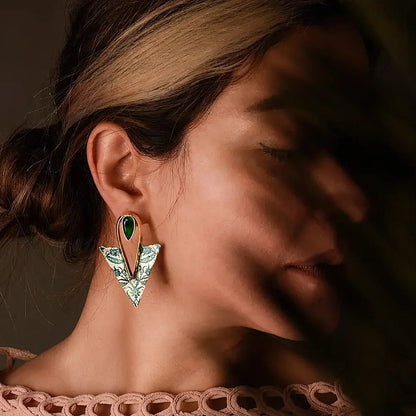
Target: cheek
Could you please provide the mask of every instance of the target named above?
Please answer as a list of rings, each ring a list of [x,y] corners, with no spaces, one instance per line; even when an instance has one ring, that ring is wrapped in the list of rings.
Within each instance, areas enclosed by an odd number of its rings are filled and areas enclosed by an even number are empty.
[[[270,290],[272,281],[307,313],[312,313],[328,327],[336,325],[336,308],[333,304],[332,296],[319,287],[307,287],[281,273],[282,264],[293,258],[310,252],[310,240],[305,236],[313,236],[314,243],[319,239],[317,226],[303,204],[276,173],[276,165],[270,166],[264,156],[260,159],[234,156],[230,158],[222,154],[194,157],[183,179],[184,192],[178,200],[172,213],[158,228],[163,238],[167,281],[183,309],[195,311],[186,317],[192,320],[201,320],[207,325],[227,325],[246,326],[297,340],[299,336],[280,303]],[[333,320],[327,323],[327,316],[334,316]]]
[[[245,294],[253,292],[253,286],[258,287],[259,280],[275,271],[287,256],[293,241],[294,232],[304,216],[304,211],[300,203],[286,187],[257,166],[253,161],[247,162],[247,154],[238,158],[236,154],[232,158],[227,154],[212,154],[208,157],[201,156],[193,158],[197,163],[191,163],[185,177],[184,194],[178,202],[175,213],[175,259],[176,265],[171,267],[177,272],[179,267],[181,284],[186,285],[187,289],[201,297],[201,287],[205,288],[204,295],[217,295],[220,287],[223,295],[232,295],[237,290]]]

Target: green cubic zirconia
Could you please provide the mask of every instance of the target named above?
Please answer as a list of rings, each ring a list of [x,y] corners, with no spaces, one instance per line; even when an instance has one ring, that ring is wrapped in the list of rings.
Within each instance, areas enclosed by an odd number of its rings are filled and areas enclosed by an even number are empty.
[[[127,240],[130,240],[134,232],[135,228],[135,222],[133,217],[131,216],[126,216],[123,220],[123,224],[122,222],[123,227],[123,231],[125,236]]]

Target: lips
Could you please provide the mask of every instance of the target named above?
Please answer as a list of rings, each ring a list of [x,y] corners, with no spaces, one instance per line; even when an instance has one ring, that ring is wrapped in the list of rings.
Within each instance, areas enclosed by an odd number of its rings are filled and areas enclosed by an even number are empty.
[[[328,280],[344,280],[345,276],[345,267],[344,263],[336,264],[335,265],[326,263],[316,263],[318,264],[304,265],[287,265],[285,269],[290,269],[298,271],[308,275],[315,278],[322,278]]]
[[[321,265],[308,265],[310,266],[302,265],[291,265],[286,268],[289,268],[296,269],[300,271],[311,275],[315,277],[327,278],[327,273],[326,268]]]

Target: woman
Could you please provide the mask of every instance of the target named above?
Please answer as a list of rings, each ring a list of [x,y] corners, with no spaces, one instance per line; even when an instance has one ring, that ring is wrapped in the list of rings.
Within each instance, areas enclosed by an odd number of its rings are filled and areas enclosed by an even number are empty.
[[[355,411],[329,373],[292,353],[283,340],[303,340],[302,330],[268,288],[272,286],[327,334],[338,326],[339,312],[336,289],[322,274],[331,267],[341,275],[344,255],[322,210],[309,208],[284,180],[296,166],[307,174],[354,223],[364,220],[367,208],[366,197],[330,155],[323,151],[309,163],[298,165],[294,158],[298,124],[278,99],[288,74],[299,83],[314,83],[308,53],[324,51],[331,60],[364,80],[369,74],[368,56],[362,38],[353,23],[343,16],[336,2],[256,0],[192,1],[81,1],[72,14],[71,27],[57,70],[55,88],[56,120],[47,127],[17,131],[1,148],[0,202],[1,208],[0,237],[5,241],[17,235],[39,236],[54,244],[62,244],[66,260],[94,266],[89,293],[80,318],[72,333],[66,339],[15,369],[3,372],[0,388],[23,387],[25,392],[36,391],[50,394],[56,406],[68,405],[68,400],[58,396],[110,394],[71,402],[80,404],[104,403],[94,414],[108,414],[124,392],[138,410],[145,396],[158,412],[168,406],[163,403],[176,400],[166,412],[194,411],[198,414],[247,414],[244,408],[254,407],[249,398],[230,401],[232,387],[251,386],[258,414],[277,414],[277,409],[301,413],[305,405],[290,397],[291,390],[305,394],[310,408],[323,414],[349,414]],[[258,398],[263,385],[292,388],[282,395],[283,404]],[[194,391],[205,392],[219,385],[214,392],[230,399],[210,403],[210,411]],[[7,414],[16,414],[17,401],[9,397],[2,405]],[[317,399],[316,389],[334,392],[338,400]],[[200,403],[180,403],[178,397],[189,398]],[[46,394],[35,402],[44,407]],[[139,253],[140,269],[134,261]]]

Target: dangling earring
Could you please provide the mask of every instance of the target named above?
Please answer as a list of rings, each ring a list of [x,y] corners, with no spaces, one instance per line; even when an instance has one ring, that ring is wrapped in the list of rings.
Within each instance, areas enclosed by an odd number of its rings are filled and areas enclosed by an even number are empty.
[[[160,249],[161,245],[156,243],[148,246],[141,246],[142,234],[142,225],[139,217],[134,212],[129,212],[119,217],[116,226],[116,232],[118,247],[109,247],[99,246],[100,251],[104,256],[127,295],[135,307],[137,308],[142,295],[150,273]],[[139,233],[139,241],[137,249],[134,270],[132,274],[126,259],[123,248],[120,241],[119,230],[120,223],[122,223],[123,231],[126,240],[130,240],[138,227]]]

